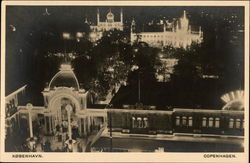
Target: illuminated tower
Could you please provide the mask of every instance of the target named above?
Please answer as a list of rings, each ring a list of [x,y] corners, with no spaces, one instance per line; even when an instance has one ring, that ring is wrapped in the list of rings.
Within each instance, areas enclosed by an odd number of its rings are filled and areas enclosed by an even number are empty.
[[[183,16],[180,20],[181,31],[183,31],[187,32],[188,30],[189,24],[189,20],[188,20],[186,15],[186,11],[184,10]]]
[[[121,8],[120,15],[120,21],[123,25],[123,10]]]
[[[134,33],[135,31],[136,22],[135,21],[133,17],[131,24],[131,33]]]
[[[112,23],[114,22],[114,15],[111,10],[111,8],[109,12],[107,15],[107,22]]]
[[[203,37],[203,32],[202,34],[201,25],[199,28],[199,37]]]
[[[98,10],[97,8],[97,26],[99,24],[100,20],[99,8]]]

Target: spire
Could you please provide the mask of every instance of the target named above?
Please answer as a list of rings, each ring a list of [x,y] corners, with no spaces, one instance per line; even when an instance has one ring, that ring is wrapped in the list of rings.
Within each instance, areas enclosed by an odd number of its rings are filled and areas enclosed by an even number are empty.
[[[199,28],[199,36],[202,37],[202,33],[201,26]]]
[[[183,14],[183,18],[186,19],[186,11],[184,10]]]
[[[189,21],[186,14],[186,12],[184,9],[183,13],[184,11],[183,16],[183,18],[180,18],[180,30],[182,30],[184,32],[188,32],[189,26]]]
[[[99,24],[100,20],[99,8],[97,8],[97,26]]]
[[[52,15],[48,12],[48,10],[49,9],[45,8],[45,12],[42,14],[46,16]]]
[[[176,33],[179,29],[179,23],[178,25],[179,22],[177,20],[176,29]]]
[[[163,32],[166,32],[166,24],[164,22],[163,28]]]
[[[120,16],[120,21],[123,25],[123,9],[121,7]]]
[[[131,27],[131,33],[133,33],[134,32],[136,23],[134,18],[132,18]]]

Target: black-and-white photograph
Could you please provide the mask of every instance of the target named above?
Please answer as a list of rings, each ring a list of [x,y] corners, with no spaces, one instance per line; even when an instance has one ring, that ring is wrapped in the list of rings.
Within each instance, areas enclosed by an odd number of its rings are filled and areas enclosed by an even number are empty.
[[[244,103],[245,87],[244,77],[245,37],[245,6],[178,6],[112,5],[92,5],[71,6],[59,5],[6,5],[5,40],[5,77],[0,81],[5,83],[5,101],[4,120],[5,131],[1,131],[4,135],[4,152],[23,152],[163,152],[228,152],[232,153],[244,152],[245,118],[244,109],[247,108]]]

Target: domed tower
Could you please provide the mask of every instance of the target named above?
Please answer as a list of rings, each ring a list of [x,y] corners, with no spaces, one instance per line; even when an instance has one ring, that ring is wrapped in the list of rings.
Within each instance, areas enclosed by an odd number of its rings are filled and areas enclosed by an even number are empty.
[[[114,21],[114,15],[111,11],[111,8],[107,15],[107,22],[109,23],[113,23]]]
[[[87,104],[87,96],[88,92],[83,89],[80,88],[79,83],[76,77],[70,64],[62,64],[60,68],[58,73],[56,73],[42,93],[44,97],[44,105],[47,110],[46,112],[51,116],[51,118],[55,125],[60,125],[65,121],[67,121],[67,115],[66,106],[69,105],[72,107],[71,118],[76,120],[79,114],[84,114],[86,110]]]

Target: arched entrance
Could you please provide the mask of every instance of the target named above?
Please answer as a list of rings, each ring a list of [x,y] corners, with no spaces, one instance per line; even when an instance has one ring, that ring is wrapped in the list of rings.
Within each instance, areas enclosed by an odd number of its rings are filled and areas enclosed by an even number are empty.
[[[77,99],[73,96],[69,94],[60,93],[62,94],[58,94],[51,99],[49,103],[48,109],[50,110],[51,116],[50,114],[51,127],[52,127],[51,131],[56,135],[61,134],[64,140],[69,136],[68,133],[69,124],[68,123],[68,113],[66,107],[66,106],[70,105],[72,109],[72,110],[70,113],[70,122],[71,128],[72,138],[76,138],[79,135],[78,130],[78,119],[77,114],[80,109],[80,105]]]

